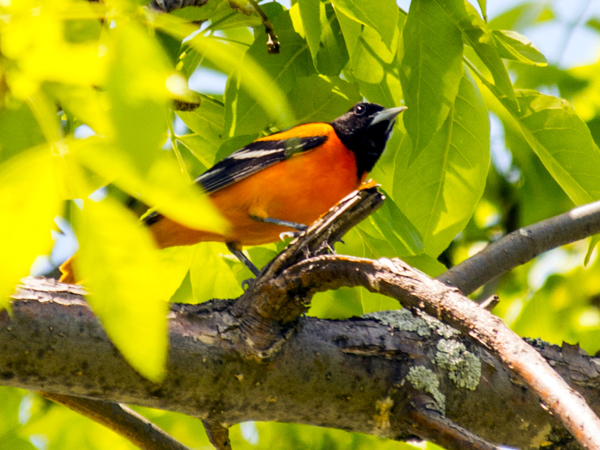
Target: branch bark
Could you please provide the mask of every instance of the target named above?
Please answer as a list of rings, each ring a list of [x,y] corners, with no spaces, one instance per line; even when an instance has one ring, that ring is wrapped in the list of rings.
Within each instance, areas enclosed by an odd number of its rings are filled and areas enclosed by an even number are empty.
[[[341,321],[331,321],[302,317],[294,326],[293,338],[266,362],[247,358],[236,343],[243,339],[239,319],[234,316],[232,302],[214,301],[200,305],[175,305],[170,320],[170,349],[167,379],[155,385],[132,370],[114,348],[82,297],[65,291],[46,295],[36,290],[32,279],[13,304],[13,316],[0,312],[0,383],[28,389],[165,409],[215,421],[224,426],[248,420],[295,422],[345,429],[401,440],[417,436],[454,448],[466,448],[448,444],[429,422],[425,426],[415,419],[424,414],[421,407],[424,396],[429,398],[428,408],[446,415],[439,432],[458,426],[486,441],[522,448],[535,448],[542,441],[561,441],[564,448],[579,448],[556,419],[546,413],[532,390],[517,380],[494,353],[431,318],[412,314],[406,310]],[[600,405],[599,376],[596,360],[570,347],[561,349],[544,344],[541,350],[563,376],[589,400],[597,411]]]

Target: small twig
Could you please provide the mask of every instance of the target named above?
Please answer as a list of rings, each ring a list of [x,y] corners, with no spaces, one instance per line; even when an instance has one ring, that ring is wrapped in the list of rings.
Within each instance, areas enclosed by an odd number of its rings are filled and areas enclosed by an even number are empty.
[[[436,278],[447,285],[459,288],[466,296],[488,282],[508,271],[531,260],[540,254],[551,249],[600,233],[600,201],[572,209],[568,212],[520,229],[513,232],[494,242],[478,253]]]
[[[480,306],[488,311],[492,311],[499,302],[500,301],[498,296],[497,295],[493,295],[483,300],[480,304],[479,302]]]
[[[103,425],[127,439],[142,450],[189,450],[189,448],[178,441],[148,420],[123,404],[82,398],[46,392],[37,392],[42,396],[67,407]]]
[[[201,420],[204,426],[209,440],[216,450],[232,450],[231,444],[229,438],[229,433],[228,428],[224,427],[216,421],[210,420]]]
[[[249,0],[255,10],[259,16],[262,22],[265,27],[265,31],[268,35],[267,50],[269,54],[279,54],[281,45],[279,40],[276,34],[272,24],[256,0]]]

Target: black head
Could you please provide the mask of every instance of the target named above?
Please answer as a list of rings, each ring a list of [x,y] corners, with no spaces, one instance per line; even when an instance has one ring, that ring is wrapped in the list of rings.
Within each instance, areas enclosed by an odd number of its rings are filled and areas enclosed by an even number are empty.
[[[355,153],[359,179],[366,172],[370,172],[381,155],[391,134],[394,122],[398,114],[406,109],[406,107],[400,107],[387,109],[377,104],[362,102],[353,106],[347,113],[330,122],[336,133],[345,146]]]

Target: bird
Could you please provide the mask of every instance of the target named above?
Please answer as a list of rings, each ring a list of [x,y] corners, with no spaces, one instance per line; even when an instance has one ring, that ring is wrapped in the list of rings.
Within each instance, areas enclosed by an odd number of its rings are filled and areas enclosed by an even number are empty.
[[[259,245],[279,241],[282,233],[303,231],[342,199],[361,185],[382,154],[391,135],[396,118],[406,107],[385,108],[375,103],[359,102],[346,113],[330,122],[310,122],[260,138],[224,158],[197,178],[194,183],[202,189],[230,226],[226,232],[219,233],[189,228],[153,209],[140,219],[149,229],[158,248],[188,245],[209,241],[221,242],[258,277],[259,271],[242,252],[243,247]],[[61,268],[63,274],[62,281],[70,281],[68,260]]]

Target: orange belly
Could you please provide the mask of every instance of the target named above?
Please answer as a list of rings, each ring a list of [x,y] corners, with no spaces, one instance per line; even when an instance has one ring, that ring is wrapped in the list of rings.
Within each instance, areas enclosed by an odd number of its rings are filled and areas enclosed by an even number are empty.
[[[240,245],[257,245],[278,241],[281,233],[292,229],[277,225],[267,224],[254,220],[251,216],[268,217],[308,225],[312,224],[315,220],[359,186],[354,154],[341,144],[335,133],[331,133],[328,139],[322,146],[274,165],[218,191],[210,194],[211,200],[231,226],[230,231],[225,235],[190,229],[176,223],[165,217],[153,224],[151,229],[160,248],[181,245],[189,245],[204,241],[233,242]]]

